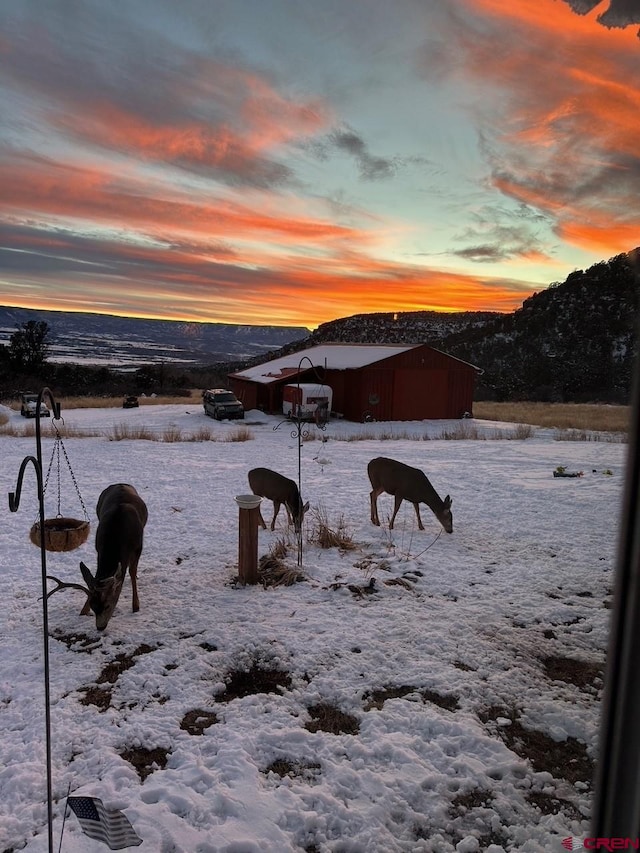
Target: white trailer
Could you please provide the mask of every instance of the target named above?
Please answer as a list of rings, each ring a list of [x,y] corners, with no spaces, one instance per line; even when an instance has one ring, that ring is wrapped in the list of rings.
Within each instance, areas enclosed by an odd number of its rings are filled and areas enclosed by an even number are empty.
[[[323,421],[327,419],[331,411],[332,401],[332,389],[327,385],[315,383],[285,384],[283,391],[283,412],[286,416],[300,419],[311,420],[321,417]]]

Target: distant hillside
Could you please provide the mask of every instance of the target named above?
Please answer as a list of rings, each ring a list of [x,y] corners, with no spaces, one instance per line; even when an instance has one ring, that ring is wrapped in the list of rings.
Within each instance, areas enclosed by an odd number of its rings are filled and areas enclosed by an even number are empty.
[[[638,322],[640,315],[640,280],[638,266],[640,249],[595,264],[585,271],[573,271],[563,283],[555,283],[526,300],[521,308],[510,314],[483,312],[440,313],[431,311],[399,313],[361,314],[323,324],[305,340],[292,343],[270,355],[274,357],[321,343],[338,342],[365,343],[425,343],[469,362],[482,369],[477,385],[476,399],[514,400],[519,399],[565,402],[598,401],[624,403],[629,402],[638,338]]]
[[[629,403],[638,346],[638,325],[640,317],[640,249],[596,264],[585,271],[573,271],[563,283],[557,283],[527,299],[520,308],[511,314],[501,316],[482,330],[470,330],[450,336],[443,343],[443,347],[452,354],[478,365],[485,371],[479,384],[479,393],[498,400],[522,399],[578,402],[596,401]]]
[[[138,320],[101,315],[38,311],[0,307],[0,344],[6,343],[18,324],[31,320],[45,320],[51,328],[52,362],[79,364],[171,366],[189,370],[181,376],[181,383],[222,384],[229,372],[322,343],[335,342],[368,343],[425,343],[475,365],[483,371],[478,378],[476,399],[629,403],[637,347],[640,312],[639,248],[570,274],[566,280],[529,297],[518,310],[506,315],[492,312],[444,313],[429,311],[363,314],[323,323],[313,334],[303,327],[248,326],[224,324],[189,324],[171,321]]]
[[[187,323],[175,321],[149,320],[88,313],[73,313],[6,307],[0,307],[0,344],[6,344],[18,325],[33,320],[47,322],[50,328],[51,361],[124,366],[165,363],[188,366],[243,359],[268,352],[289,342],[309,336],[309,329],[302,327],[254,326],[214,323]]]

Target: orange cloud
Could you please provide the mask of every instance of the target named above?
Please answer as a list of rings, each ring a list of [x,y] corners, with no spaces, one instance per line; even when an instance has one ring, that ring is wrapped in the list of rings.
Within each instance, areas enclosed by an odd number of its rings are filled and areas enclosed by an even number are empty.
[[[318,100],[296,101],[284,97],[266,80],[251,72],[200,58],[194,73],[169,100],[161,116],[151,113],[147,116],[139,107],[127,108],[108,101],[90,101],[80,109],[51,111],[48,118],[52,126],[71,134],[76,138],[102,147],[160,163],[206,168],[218,178],[265,186],[279,183],[290,178],[288,167],[268,158],[286,143],[310,136],[330,127],[331,118],[328,108]],[[171,81],[174,89],[181,85],[176,79]]]
[[[525,0],[504,3],[499,0],[466,0],[465,7],[477,17],[462,34],[464,73],[478,88],[490,86],[496,90],[491,112],[483,113],[482,98],[474,106],[487,136],[493,184],[502,193],[545,213],[553,221],[556,234],[571,244],[607,255],[630,250],[638,241],[640,213],[634,200],[640,192],[640,170],[637,153],[640,130],[640,68],[637,36],[632,30],[608,30],[597,22],[595,15],[577,16],[566,3],[550,0],[535,3]],[[474,26],[482,27],[482,38],[473,38]]]
[[[126,186],[120,184],[119,177],[99,168],[90,169],[50,163],[47,168],[37,169],[34,164],[12,165],[0,165],[0,183],[3,188],[0,209],[31,215],[38,213],[96,222],[102,225],[121,226],[126,222],[128,228],[147,230],[151,233],[166,230],[218,237],[240,236],[244,239],[276,238],[284,243],[297,243],[302,240],[321,243],[333,240],[351,240],[357,242],[364,237],[356,229],[338,225],[326,219],[281,214],[270,215],[224,198],[212,199],[209,193],[205,199],[129,180]]]

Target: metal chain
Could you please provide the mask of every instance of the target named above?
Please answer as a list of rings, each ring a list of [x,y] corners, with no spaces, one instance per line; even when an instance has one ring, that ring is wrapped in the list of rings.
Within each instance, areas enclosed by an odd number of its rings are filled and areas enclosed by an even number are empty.
[[[82,497],[74,474],[62,439],[59,434],[56,427],[57,434],[60,448],[61,446],[70,475],[83,511],[85,520],[89,520],[87,510]],[[58,511],[60,508],[60,477],[58,480]]]
[[[61,486],[60,463],[60,448],[61,440],[58,432],[55,447],[57,458],[57,517],[62,518],[61,507]]]
[[[59,431],[55,423],[51,423],[56,435],[54,445],[43,488],[43,495],[45,494],[49,481],[54,459],[55,457],[57,461],[57,518],[62,517],[61,508],[61,483],[60,460],[60,448],[62,448],[63,454],[74,486],[83,511],[85,520],[89,521],[89,516],[67,454],[65,446]]]
[[[46,474],[45,481],[43,488],[43,494],[45,493],[48,485],[51,471],[55,454],[55,446],[53,451],[49,462],[48,470]]]

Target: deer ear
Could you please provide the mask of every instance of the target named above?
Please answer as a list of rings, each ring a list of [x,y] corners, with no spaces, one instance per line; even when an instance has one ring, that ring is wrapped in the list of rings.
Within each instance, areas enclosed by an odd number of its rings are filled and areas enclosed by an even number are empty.
[[[310,505],[308,500],[304,505],[303,508],[303,514],[307,512]]]
[[[446,508],[449,508],[451,506],[452,502],[451,496],[447,495],[444,500],[444,504]]]
[[[80,569],[84,580],[90,591],[95,585],[95,580],[87,566],[81,561],[80,564]]]

